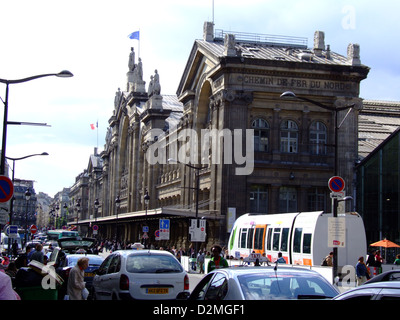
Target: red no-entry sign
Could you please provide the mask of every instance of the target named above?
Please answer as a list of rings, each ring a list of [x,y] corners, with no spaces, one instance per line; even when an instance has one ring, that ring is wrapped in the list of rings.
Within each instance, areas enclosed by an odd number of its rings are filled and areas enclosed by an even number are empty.
[[[30,230],[31,234],[35,234],[37,231],[37,226],[36,225],[32,225],[30,228]]]

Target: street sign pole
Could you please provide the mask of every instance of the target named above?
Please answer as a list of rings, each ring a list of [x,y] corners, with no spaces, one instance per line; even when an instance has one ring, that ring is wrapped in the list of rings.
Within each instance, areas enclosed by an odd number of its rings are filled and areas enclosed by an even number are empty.
[[[337,192],[341,192],[345,189],[345,184],[344,179],[338,176],[334,176],[330,178],[328,182],[328,186],[332,193]],[[335,284],[336,278],[338,274],[338,249],[335,245],[335,247],[333,247],[333,256],[332,283]],[[338,202],[338,198],[336,197],[332,197],[332,208],[333,218],[337,218]],[[337,145],[337,139],[336,137],[335,141],[336,147]],[[335,163],[335,168],[337,168],[336,164]],[[335,154],[337,155],[337,151]]]

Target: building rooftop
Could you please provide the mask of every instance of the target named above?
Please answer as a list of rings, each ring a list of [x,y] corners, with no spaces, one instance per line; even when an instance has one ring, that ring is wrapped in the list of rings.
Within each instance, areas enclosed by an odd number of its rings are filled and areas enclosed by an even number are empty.
[[[363,100],[363,108],[360,112],[359,117],[359,153],[360,159],[365,158],[397,129],[400,127],[400,102],[392,101]]]

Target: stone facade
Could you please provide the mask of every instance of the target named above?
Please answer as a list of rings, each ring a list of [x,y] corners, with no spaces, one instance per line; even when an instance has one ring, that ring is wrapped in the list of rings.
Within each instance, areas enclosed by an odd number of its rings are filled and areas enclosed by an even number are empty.
[[[126,91],[117,90],[113,113],[110,119],[104,151],[100,154],[102,172],[96,171],[89,180],[88,208],[93,207],[93,201],[98,197],[100,205],[95,216],[102,238],[118,237],[122,240],[136,243],[143,237],[143,226],[149,225],[149,242],[163,246],[190,247],[189,218],[205,218],[207,237],[203,246],[209,247],[216,242],[226,244],[229,229],[228,212],[235,212],[237,216],[246,213],[274,213],[300,211],[330,210],[331,202],[327,182],[335,172],[346,180],[346,194],[353,195],[354,164],[358,156],[358,114],[363,105],[359,95],[359,83],[368,76],[369,68],[361,64],[359,45],[349,45],[347,57],[333,52],[325,44],[325,37],[322,31],[315,32],[314,48],[308,49],[302,38],[287,38],[254,40],[253,35],[231,34],[213,30],[213,23],[204,23],[204,39],[195,41],[175,96],[161,95],[160,77],[156,69],[147,91],[138,66],[131,52]],[[171,219],[170,239],[156,242],[154,235],[160,218]],[[313,100],[336,111],[328,110],[298,99],[282,99],[279,95],[288,90],[293,91],[297,96]],[[88,213],[79,220],[83,227],[95,221]],[[148,205],[143,201],[146,190],[151,198]],[[350,105],[354,107],[341,111],[336,109]],[[335,165],[335,143],[338,162]],[[335,122],[338,128],[335,142]]]

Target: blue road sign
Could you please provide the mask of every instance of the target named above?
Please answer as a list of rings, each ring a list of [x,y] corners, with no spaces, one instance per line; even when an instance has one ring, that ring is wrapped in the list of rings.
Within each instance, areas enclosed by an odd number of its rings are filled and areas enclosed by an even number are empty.
[[[12,198],[14,190],[14,187],[12,182],[8,177],[4,176],[0,176],[0,202],[6,202],[10,200]]]
[[[170,228],[170,220],[168,219],[160,219],[159,222],[159,229],[169,230]]]

